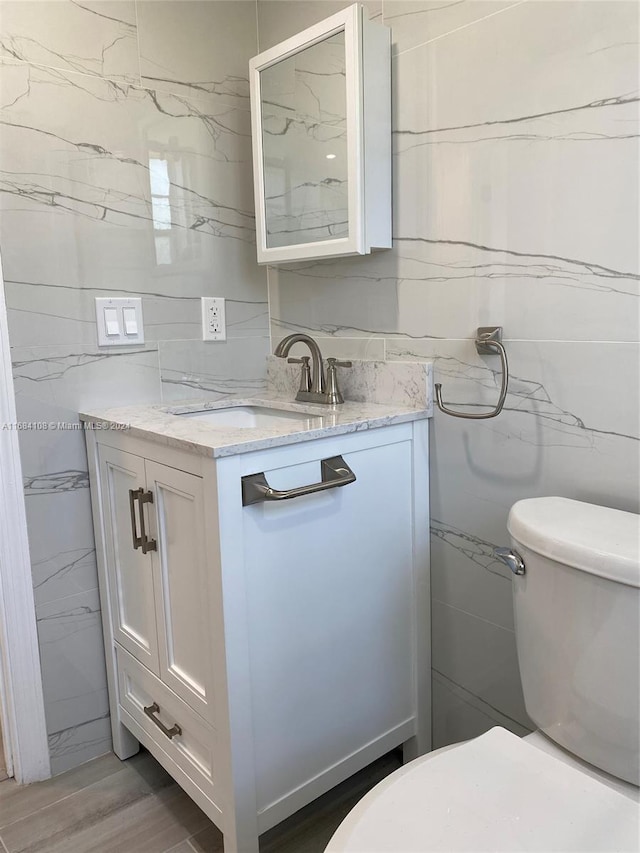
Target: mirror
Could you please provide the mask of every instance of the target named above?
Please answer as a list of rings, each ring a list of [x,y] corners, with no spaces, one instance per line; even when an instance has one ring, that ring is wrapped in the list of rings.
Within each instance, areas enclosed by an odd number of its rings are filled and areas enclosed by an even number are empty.
[[[266,247],[271,248],[348,237],[348,194],[345,35],[342,31],[298,52],[261,72],[261,105],[263,166],[265,193]]]
[[[258,262],[270,263],[371,252],[372,247],[389,248],[391,243],[390,30],[367,19],[361,6],[356,4],[258,56],[250,63],[253,148]],[[370,181],[376,192],[364,192]]]

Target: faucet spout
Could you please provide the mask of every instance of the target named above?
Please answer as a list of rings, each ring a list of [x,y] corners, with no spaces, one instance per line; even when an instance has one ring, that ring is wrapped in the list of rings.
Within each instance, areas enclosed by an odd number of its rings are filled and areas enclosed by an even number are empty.
[[[325,380],[323,362],[320,349],[316,341],[308,335],[301,333],[293,333],[279,342],[274,351],[275,355],[282,358],[287,357],[292,346],[297,343],[303,343],[307,345],[310,351],[312,359],[312,372],[311,393],[319,395],[324,394],[325,390]]]

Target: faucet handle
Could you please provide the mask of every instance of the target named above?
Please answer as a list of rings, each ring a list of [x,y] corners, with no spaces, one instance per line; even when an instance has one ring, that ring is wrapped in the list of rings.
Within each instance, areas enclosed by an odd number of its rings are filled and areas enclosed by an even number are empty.
[[[352,367],[352,361],[339,361],[333,357],[328,357],[327,362],[326,397],[328,402],[332,404],[340,404],[344,402],[344,398],[339,389],[337,378],[337,367]]]
[[[287,359],[287,362],[291,364],[301,364],[302,366],[300,378],[299,392],[303,391],[307,392],[311,390],[312,382],[311,378],[310,357],[308,356],[304,356],[300,358],[295,358],[291,357]]]

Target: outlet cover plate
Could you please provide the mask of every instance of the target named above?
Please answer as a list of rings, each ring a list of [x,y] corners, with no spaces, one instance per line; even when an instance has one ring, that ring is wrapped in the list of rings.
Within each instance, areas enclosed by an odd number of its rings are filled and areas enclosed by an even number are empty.
[[[206,341],[226,341],[226,322],[225,299],[218,297],[201,297],[202,319],[202,339]]]

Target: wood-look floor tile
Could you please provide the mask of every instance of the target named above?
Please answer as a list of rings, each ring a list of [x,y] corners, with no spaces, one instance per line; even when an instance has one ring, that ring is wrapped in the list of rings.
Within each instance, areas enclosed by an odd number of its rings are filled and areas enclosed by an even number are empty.
[[[172,847],[168,850],[164,850],[163,853],[194,853],[193,849],[187,839],[176,846]]]
[[[159,853],[177,845],[209,825],[209,819],[175,782],[168,788],[139,800],[64,838],[46,848],[46,853],[132,853]]]
[[[0,783],[0,832],[4,826],[26,817],[36,811],[61,800],[98,781],[123,769],[123,764],[114,754],[110,753],[65,773],[43,782],[26,786],[19,786],[13,779]]]
[[[190,853],[222,853],[223,849],[223,836],[219,829],[211,823],[207,828],[189,839],[190,849]]]
[[[19,820],[11,822],[0,830],[0,835],[9,853],[33,853],[51,850],[74,834],[94,826],[109,816],[115,814],[139,800],[150,797],[163,786],[172,783],[171,779],[150,755],[144,754],[124,763],[118,762],[120,769],[78,791]]]
[[[179,845],[172,847],[168,850],[163,851],[163,853],[194,853],[193,849],[187,840],[180,843]]]
[[[388,754],[311,803],[260,837],[260,853],[323,853],[329,841],[341,822],[361,798],[380,781],[401,766],[400,752]]]
[[[7,769],[7,764],[5,756],[3,738],[2,730],[0,727],[0,781],[8,778]]]
[[[151,756],[145,751],[123,763],[111,756],[91,763],[47,782],[2,793],[4,785],[14,785],[13,781],[0,783],[0,808],[11,803],[14,815],[22,815],[0,829],[0,853],[4,842],[7,853],[223,853],[222,834]],[[386,756],[329,792],[262,836],[260,840],[260,853],[321,853],[341,821],[360,798],[372,787],[401,764],[398,752]]]

